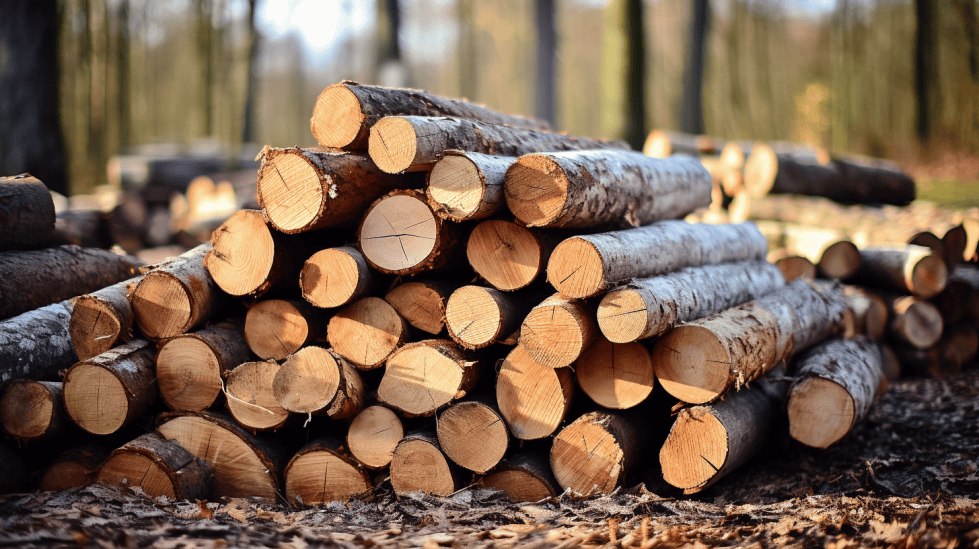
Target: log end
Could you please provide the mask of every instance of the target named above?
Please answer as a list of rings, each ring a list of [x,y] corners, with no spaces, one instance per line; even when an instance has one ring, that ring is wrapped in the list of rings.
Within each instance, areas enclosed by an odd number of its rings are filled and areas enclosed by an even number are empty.
[[[272,384],[272,391],[276,400],[283,409],[295,413],[308,414],[325,409],[334,399],[340,384],[340,368],[336,360],[327,349],[311,346],[304,348],[287,358],[275,374]]]
[[[650,354],[643,345],[636,343],[613,343],[603,338],[599,339],[589,347],[575,363],[576,378],[579,385],[590,398],[601,406],[612,409],[626,409],[634,407],[645,400],[653,391],[655,378]]]
[[[948,272],[946,264],[943,258],[937,255],[926,255],[914,264],[908,278],[909,288],[916,295],[924,299],[929,299],[941,293],[947,284]]]
[[[543,154],[529,154],[519,158],[506,172],[504,190],[509,209],[517,218],[528,226],[548,226],[556,220],[563,210],[568,199],[569,181],[560,166],[553,160]]]
[[[177,410],[203,411],[210,407],[220,395],[222,388],[221,365],[213,349],[201,339],[191,336],[172,339],[161,348],[156,359],[156,375],[161,397],[169,408]]]
[[[212,235],[212,248],[205,257],[204,264],[216,284],[225,292],[233,296],[245,296],[256,292],[267,280],[272,268],[275,254],[275,244],[271,233],[262,213],[256,210],[240,210],[223,223]]]
[[[698,406],[681,411],[662,448],[659,456],[664,478],[671,485],[686,491],[697,491],[707,485],[725,464],[729,452],[727,431],[721,422],[705,407]]]
[[[710,330],[701,326],[685,325],[676,328],[666,334],[653,348],[651,354],[656,376],[665,390],[683,402],[698,404],[709,402],[724,394],[730,386],[730,367],[731,359],[727,350],[717,335]]]
[[[816,266],[807,258],[796,255],[790,255],[777,258],[774,262],[781,272],[786,283],[789,283],[797,279],[802,278],[814,279],[816,276]]]
[[[326,147],[351,149],[358,148],[363,148],[366,131],[362,134],[365,118],[360,102],[356,95],[342,83],[329,86],[319,95],[314,106],[311,122],[311,131],[319,144]]]
[[[482,348],[496,341],[501,335],[503,316],[500,305],[494,298],[489,289],[477,286],[464,286],[452,293],[447,302],[445,315],[447,327],[452,338],[465,347],[471,349]]]
[[[643,154],[653,158],[666,158],[670,156],[672,152],[672,148],[668,134],[662,130],[654,129],[648,135],[643,146]]]
[[[529,356],[524,348],[518,345],[508,355],[503,361],[496,382],[496,398],[501,413],[515,438],[523,440],[532,440],[547,437],[557,429],[567,413],[573,391],[573,376],[568,368],[556,369],[538,364]]]
[[[438,212],[441,217],[458,222],[467,220],[478,210],[485,194],[485,181],[480,171],[474,162],[464,156],[458,155],[447,155],[436,163],[429,177],[427,192],[432,201],[438,205]]]
[[[598,295],[608,284],[605,275],[605,266],[602,256],[594,244],[583,238],[573,237],[561,242],[553,251],[547,265],[547,280],[561,294],[574,299],[581,299]]]
[[[358,300],[337,312],[329,322],[327,329],[327,338],[332,349],[360,370],[369,370],[379,367],[404,340],[405,334],[405,323],[393,307],[382,299],[375,297],[368,297]]]
[[[369,493],[373,488],[369,478],[364,471],[334,452],[323,449],[297,455],[287,466],[285,476],[286,497],[290,502],[307,505],[317,505],[335,501],[346,501]]]
[[[587,323],[594,321],[577,309],[577,303],[567,303],[535,307],[528,315],[521,326],[519,343],[528,353],[533,360],[545,366],[556,368],[567,366],[574,362],[591,342],[594,328]]]
[[[555,438],[550,453],[550,463],[556,480],[563,489],[569,489],[578,494],[585,496],[598,493],[605,494],[612,492],[625,475],[625,454],[621,446],[600,421],[584,421],[589,416],[583,416],[563,429]]]
[[[422,282],[408,282],[399,285],[390,291],[384,298],[406,321],[419,330],[435,335],[440,333],[444,326],[444,309],[446,299],[437,290]]]
[[[446,457],[435,443],[421,438],[406,437],[398,445],[394,453],[390,468],[391,485],[397,495],[402,495],[417,491],[440,496],[449,496],[456,491],[456,483]]]
[[[123,328],[112,306],[92,295],[84,295],[77,298],[74,303],[69,324],[69,331],[74,349],[79,360],[83,361],[103,353],[114,347],[121,338],[127,335],[123,333]]]
[[[468,261],[475,271],[494,287],[503,291],[511,291],[521,289],[529,285],[535,280],[542,270],[542,249],[539,241],[529,230],[513,222],[501,220],[488,220],[479,224],[472,232],[467,244],[467,253]]]
[[[382,198],[371,207],[363,219],[359,233],[360,245],[365,259],[373,266],[383,272],[391,274],[409,274],[412,269],[425,263],[434,253],[439,243],[439,234],[440,222],[425,201],[413,195],[399,194]]]
[[[395,174],[403,172],[410,168],[415,159],[417,148],[417,138],[415,129],[409,121],[400,117],[392,116],[383,118],[371,127],[368,142],[368,153],[378,168],[386,173]]]
[[[635,341],[643,337],[647,324],[648,311],[644,300],[638,291],[627,288],[622,288],[611,291],[604,296],[598,307],[597,318],[599,327],[605,337],[614,343],[627,343]]]
[[[808,446],[818,448],[827,448],[845,436],[853,425],[855,414],[853,398],[842,386],[833,381],[817,377],[809,377],[794,385],[789,396],[788,405],[789,430],[792,438]]]
[[[496,410],[480,402],[468,401],[453,405],[440,415],[437,425],[437,435],[441,448],[452,461],[464,468],[482,475],[497,465],[503,457],[508,447],[509,435],[505,424]]]
[[[229,373],[226,384],[226,390],[228,409],[239,424],[253,430],[274,430],[284,425],[289,416],[289,412],[280,406],[273,394],[273,381],[280,366],[273,362],[247,362],[240,365]]]
[[[544,481],[527,471],[519,469],[505,469],[490,474],[482,478],[480,482],[483,486],[503,491],[512,502],[535,502],[558,495],[555,490]]]
[[[260,203],[264,206],[270,222],[275,228],[285,233],[297,233],[308,229],[318,220],[325,205],[327,197],[317,171],[303,155],[300,149],[286,149],[265,159],[258,174],[257,191]]]
[[[256,355],[264,360],[282,360],[299,350],[309,337],[310,327],[304,315],[293,304],[286,300],[264,300],[251,307],[246,316],[244,332],[246,341],[249,347]]]
[[[178,491],[164,467],[149,457],[138,452],[126,451],[121,452],[117,451],[102,465],[98,473],[97,482],[109,485],[130,488],[140,487],[145,494],[151,498],[162,496],[172,499],[178,498]]]
[[[179,279],[171,274],[163,271],[151,271],[137,286],[132,297],[133,310],[136,323],[142,332],[151,339],[162,339],[183,334],[189,327],[192,314],[192,297]]]
[[[755,142],[744,165],[744,176],[743,180],[744,188],[750,198],[761,198],[768,194],[774,185],[778,170],[778,158],[773,148],[765,143]]]
[[[940,340],[944,327],[944,322],[938,309],[933,303],[910,296],[903,296],[893,302],[894,313],[891,323],[892,329],[908,343],[918,349],[930,349]]]
[[[825,249],[817,265],[820,272],[827,278],[844,280],[856,274],[860,267],[861,259],[859,250],[854,243],[847,240],[842,240],[832,244]]]
[[[125,425],[128,418],[130,405],[128,392],[123,384],[113,372],[99,365],[84,363],[79,363],[69,369],[64,380],[63,396],[65,410],[71,420],[82,429],[92,434],[104,435],[113,433]]]
[[[55,419],[56,407],[54,397],[43,383],[34,380],[13,380],[7,387],[0,398],[0,424],[8,434],[18,439],[27,440],[34,439],[44,436]]]
[[[378,400],[410,416],[431,416],[438,409],[456,398],[462,384],[464,371],[463,366],[457,359],[444,353],[439,345],[430,345],[425,341],[399,348],[387,361],[384,375],[378,388]]]
[[[342,307],[354,299],[361,284],[362,272],[357,259],[351,255],[354,251],[350,248],[328,248],[313,254],[304,264],[300,273],[299,282],[303,297],[314,306],[322,308],[331,308]]]
[[[383,406],[375,405],[366,408],[358,414],[350,424],[346,439],[349,450],[356,459],[370,469],[378,469],[388,466],[392,460],[395,448],[404,436],[404,429],[400,419],[393,411]]]

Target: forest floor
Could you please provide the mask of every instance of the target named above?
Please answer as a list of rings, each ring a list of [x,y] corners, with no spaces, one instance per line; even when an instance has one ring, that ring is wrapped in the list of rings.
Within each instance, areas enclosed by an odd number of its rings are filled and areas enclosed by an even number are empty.
[[[55,493],[41,492],[0,496],[0,546],[34,547],[67,546],[162,548],[248,546],[305,548],[310,546],[503,547],[524,548],[590,546],[629,547],[945,547],[979,547],[979,371],[943,379],[909,379],[896,382],[874,407],[869,418],[839,445],[827,450],[808,449],[783,437],[768,445],[752,463],[701,494],[686,497],[656,481],[602,497],[582,498],[564,496],[529,504],[511,504],[501,493],[473,487],[446,499],[419,495],[395,498],[386,482],[377,489],[374,500],[301,509],[272,503],[237,499],[202,504],[151,499],[99,485]]]

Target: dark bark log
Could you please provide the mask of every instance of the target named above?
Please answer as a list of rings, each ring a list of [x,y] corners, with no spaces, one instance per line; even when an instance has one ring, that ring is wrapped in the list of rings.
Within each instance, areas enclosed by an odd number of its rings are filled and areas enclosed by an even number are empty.
[[[176,442],[168,440],[156,432],[150,432],[139,437],[114,450],[98,471],[97,482],[128,488],[140,487],[147,496],[154,498],[161,496],[179,500],[200,500],[209,497],[213,473],[209,464],[186,450]]]
[[[17,176],[0,177],[0,251],[32,249],[42,247],[50,240],[55,227],[55,210],[51,195],[44,183],[28,174],[22,174]]]

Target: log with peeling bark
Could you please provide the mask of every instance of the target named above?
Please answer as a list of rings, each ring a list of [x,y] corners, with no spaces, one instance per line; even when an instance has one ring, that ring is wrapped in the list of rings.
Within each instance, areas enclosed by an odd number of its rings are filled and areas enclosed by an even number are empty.
[[[808,281],[798,280],[765,296],[706,318],[681,325],[664,335],[651,350],[657,378],[665,390],[683,402],[700,404],[712,401],[767,373],[782,361],[825,339],[842,335],[845,327],[846,306],[841,291],[827,285],[817,285]]]
[[[686,267],[752,259],[762,259],[767,252],[768,242],[752,223],[721,225],[691,224],[684,221],[664,221],[652,225],[619,231],[571,237],[560,243],[550,256],[547,269],[549,282],[562,294],[574,298],[597,296],[616,282],[632,278],[643,278],[670,272]]]
[[[259,302],[250,307],[245,317],[244,336],[249,348],[262,360],[282,360],[305,346],[324,339],[326,334],[326,328],[329,317],[326,313],[315,308],[306,301],[300,300],[267,299]]]
[[[512,291],[524,288],[540,278],[545,271],[551,254],[556,246],[567,236],[564,232],[541,229],[529,229],[515,222],[499,219],[493,219],[482,222],[473,229],[467,242],[466,251],[469,263],[480,276],[497,289],[505,291]]]
[[[920,246],[909,245],[888,247],[867,247],[860,250],[862,260],[860,268],[854,278],[855,282],[899,292],[908,292],[924,299],[934,297],[943,291],[947,282],[948,274],[946,265],[942,257],[935,254],[931,249]]]
[[[446,304],[453,291],[465,284],[457,281],[446,280],[421,279],[400,284],[389,291],[384,298],[408,324],[417,329],[433,335],[441,333],[444,326]]]
[[[680,218],[696,209],[710,205],[712,184],[709,172],[695,159],[688,157],[657,159],[647,157],[638,152],[606,150],[527,154],[521,157],[507,171],[504,189],[509,210],[527,226],[572,228],[623,227],[645,225],[659,220]]]
[[[34,309],[98,290],[134,276],[143,263],[134,257],[116,254],[108,250],[81,248],[72,244],[38,250],[24,251],[9,251],[0,253],[0,277],[6,290],[0,293],[0,319],[6,319]]]
[[[212,246],[207,242],[169,261],[148,272],[132,292],[131,299],[136,324],[145,336],[154,340],[170,338],[193,330],[203,325],[225,304],[227,296],[216,285],[204,265],[204,259]]]
[[[890,320],[888,325],[890,337],[918,349],[925,350],[934,346],[940,339],[944,328],[944,324],[940,311],[933,303],[911,296],[887,296],[885,299],[888,305]]]
[[[573,369],[567,368],[554,368],[540,365],[531,358],[523,347],[518,345],[507,356],[502,362],[496,381],[496,398],[500,412],[514,437],[523,440],[531,440],[543,438],[552,434],[564,420],[572,405],[575,392],[575,382]]]
[[[26,173],[14,176],[0,177],[0,250],[21,250],[41,247],[45,245],[55,228],[55,208],[51,193],[41,181]]]
[[[0,362],[3,366],[0,370],[0,389],[13,379],[54,380],[58,379],[58,371],[69,367],[78,360],[72,344],[69,332],[69,325],[73,306],[67,301],[63,301],[27,312],[12,318],[0,321]]]
[[[596,320],[596,304],[591,302],[575,301],[557,293],[534,306],[524,319],[520,329],[519,343],[527,352],[532,359],[542,365],[557,368],[567,366],[576,361],[597,336],[599,332]]]
[[[165,404],[172,410],[202,411],[211,407],[222,393],[224,377],[239,365],[254,358],[243,340],[244,320],[237,318],[218,323],[192,333],[184,334],[168,340],[159,350],[156,357],[156,374],[160,395]]]
[[[639,343],[612,343],[600,334],[572,366],[578,385],[596,404],[609,409],[626,409],[634,407],[644,401],[653,391],[655,379],[654,370],[648,350]]]
[[[94,292],[77,297],[74,301],[69,326],[71,341],[79,360],[84,360],[98,355],[133,338],[134,315],[129,296],[143,277],[139,276],[106,287]]]
[[[548,133],[457,118],[414,116],[387,116],[370,128],[368,151],[371,158],[382,171],[392,174],[404,172],[430,171],[446,150],[453,149],[502,156],[516,157],[540,151],[572,151],[602,149],[630,150],[629,145],[620,141],[604,141],[553,133]]]
[[[53,491],[58,492],[76,487],[86,486],[94,483],[100,466],[108,458],[110,451],[99,444],[93,443],[88,443],[68,449],[58,454],[44,469],[38,483],[38,489],[42,491]]]
[[[291,416],[290,412],[282,407],[275,398],[273,390],[273,382],[281,366],[274,362],[245,362],[227,374],[226,395],[228,409],[237,423],[250,431],[274,431],[284,426]]]
[[[346,435],[346,444],[351,454],[355,459],[366,467],[374,470],[386,467],[390,464],[395,448],[404,436],[404,428],[398,415],[388,408],[380,405],[373,405],[362,409],[351,422]]]
[[[364,154],[293,147],[265,149],[257,184],[258,200],[273,227],[282,232],[292,234],[326,228],[340,228],[354,225],[359,221],[365,208],[379,197],[393,189],[420,188],[425,184],[422,176],[393,176],[383,172]]]
[[[199,500],[209,498],[213,473],[209,464],[174,442],[166,439],[158,433],[150,431],[114,450],[97,472],[97,482],[127,488],[140,488],[150,499],[162,496],[178,500]]]
[[[774,265],[758,259],[738,262],[685,268],[665,275],[637,279],[624,286],[616,288],[605,295],[599,305],[597,315],[598,325],[604,335],[612,342],[625,343],[658,336],[682,322],[696,320],[760,297],[785,285],[781,271]]]
[[[367,497],[374,487],[367,470],[352,458],[343,447],[340,440],[332,437],[321,437],[306,444],[290,459],[283,472],[285,483],[285,499],[293,505],[318,505],[335,501],[344,502],[356,497]]]
[[[282,491],[280,473],[286,462],[286,454],[276,441],[252,435],[240,426],[227,414],[215,412],[192,412],[184,411],[161,414],[158,418],[156,430],[167,439],[175,441],[195,456],[208,462],[214,472],[211,494],[212,498],[259,497],[274,501]]]
[[[20,379],[12,381],[0,395],[0,425],[6,433],[19,441],[49,440],[59,438],[69,433],[72,425],[65,414],[62,398],[62,382],[38,381]]]
[[[10,449],[5,444],[0,444],[0,494],[19,492],[26,488],[29,477],[28,470],[23,460],[19,454]]]
[[[351,419],[363,409],[365,397],[365,387],[357,370],[338,354],[320,347],[308,346],[289,356],[275,374],[272,385],[272,392],[276,400],[283,409],[300,414],[314,414],[325,415],[333,419]]]
[[[521,323],[535,303],[541,299],[535,294],[508,294],[494,288],[479,286],[463,286],[452,293],[446,305],[445,318],[446,327],[451,338],[467,349],[479,349],[495,343],[515,344]]]
[[[508,449],[510,436],[503,418],[491,398],[477,398],[456,403],[450,406],[440,414],[436,424],[438,441],[443,452],[457,465],[478,474],[483,474],[492,469],[499,463]]]
[[[395,351],[410,339],[407,324],[394,308],[384,300],[376,297],[367,297],[358,300],[337,312],[330,320],[327,329],[327,338],[333,351],[349,361],[359,370],[370,370],[380,367]]]
[[[374,293],[383,278],[369,267],[363,255],[355,246],[342,246],[318,251],[306,260],[299,274],[299,284],[304,299],[316,307],[325,308],[342,307],[356,300]]]
[[[550,465],[557,483],[565,490],[569,489],[581,495],[608,494],[621,485],[641,455],[647,443],[647,438],[643,431],[644,425],[634,416],[595,410],[583,415],[561,430],[554,439],[550,452]]]
[[[507,211],[503,188],[506,171],[517,159],[513,157],[492,155],[456,150],[447,150],[434,166],[428,177],[426,192],[429,201],[438,216],[451,221],[459,222],[484,219]]]
[[[311,129],[318,142],[323,146],[350,149],[363,149],[367,147],[370,128],[382,118],[393,115],[450,116],[547,132],[551,128],[546,121],[515,115],[504,114],[481,105],[459,100],[441,97],[421,90],[363,85],[348,80],[328,87],[318,96],[311,120]]]
[[[65,412],[72,421],[86,432],[97,435],[105,435],[113,433],[136,420],[155,402],[158,392],[153,365],[155,348],[146,340],[134,340],[90,359],[75,364],[65,374],[62,394]]]
[[[460,473],[454,464],[450,462],[441,449],[434,431],[420,431],[405,436],[395,448],[390,467],[391,485],[397,495],[404,495],[418,490],[430,495],[450,496],[463,486]]]
[[[795,379],[789,391],[787,404],[790,436],[809,447],[827,448],[846,436],[867,414],[877,394],[883,378],[879,348],[871,341],[864,339],[833,339],[814,346],[797,360],[795,368]]]
[[[378,401],[407,417],[428,417],[433,415],[441,408],[463,397],[472,390],[479,378],[482,363],[467,353],[453,341],[440,339],[429,339],[406,345],[396,350],[387,361],[385,371],[377,391]]]
[[[852,318],[852,330],[848,328],[845,337],[852,337],[856,335],[863,335],[872,340],[877,341],[882,340],[886,333],[888,325],[889,309],[887,301],[878,295],[853,286],[844,286],[844,291],[846,304]]]
[[[562,492],[552,474],[547,454],[531,452],[523,452],[502,460],[495,469],[480,480],[480,484],[489,488],[501,490],[507,495],[511,502],[535,502],[558,495]]]

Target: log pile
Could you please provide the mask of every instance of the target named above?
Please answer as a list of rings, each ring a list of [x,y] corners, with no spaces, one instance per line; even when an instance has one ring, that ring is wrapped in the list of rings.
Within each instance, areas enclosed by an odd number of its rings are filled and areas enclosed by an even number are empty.
[[[311,127],[322,148],[265,148],[255,183],[258,209],[239,210],[215,229],[209,242],[155,265],[74,287],[61,280],[17,316],[0,322],[0,357],[15,366],[0,370],[9,386],[0,397],[0,426],[25,447],[40,439],[65,446],[43,475],[42,486],[60,488],[96,480],[175,498],[263,497],[305,506],[370,495],[387,478],[397,495],[418,491],[447,496],[476,482],[502,490],[514,501],[534,501],[568,491],[591,496],[659,476],[686,493],[703,490],[744,463],[788,422],[787,434],[805,445],[824,447],[839,440],[864,416],[882,384],[887,360],[875,340],[887,335],[924,354],[943,344],[963,354],[978,338],[940,328],[946,313],[967,319],[977,286],[966,268],[949,275],[945,258],[920,245],[873,249],[834,234],[806,237],[786,229],[826,275],[862,281],[860,288],[807,279],[787,282],[783,270],[767,261],[771,238],[753,223],[705,224],[679,220],[712,202],[712,172],[688,157],[650,158],[619,143],[553,134],[545,124],[418,92],[342,83],[326,89],[317,101]],[[20,266],[26,279],[48,267],[39,260]],[[82,448],[98,434],[116,450]]]

